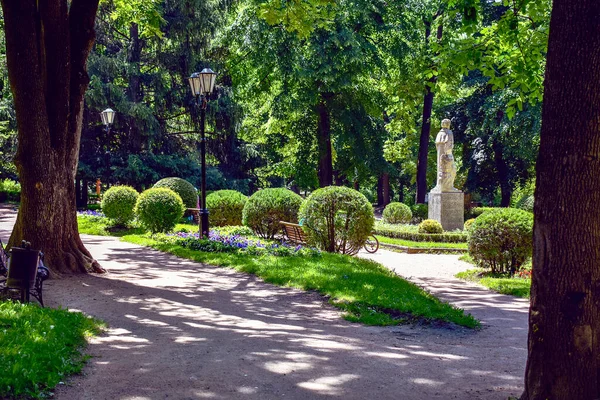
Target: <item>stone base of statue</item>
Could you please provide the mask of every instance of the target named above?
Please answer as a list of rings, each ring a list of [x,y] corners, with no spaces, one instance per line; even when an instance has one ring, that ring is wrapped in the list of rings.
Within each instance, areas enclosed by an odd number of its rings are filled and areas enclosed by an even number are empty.
[[[457,191],[447,192],[432,191],[429,193],[428,208],[428,218],[439,221],[445,231],[452,231],[458,229],[462,230],[464,227],[464,193],[458,190]]]

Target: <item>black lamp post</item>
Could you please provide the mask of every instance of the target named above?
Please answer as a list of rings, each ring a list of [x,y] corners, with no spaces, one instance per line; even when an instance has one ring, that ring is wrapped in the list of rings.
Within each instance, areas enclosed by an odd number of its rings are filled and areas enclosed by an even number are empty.
[[[106,130],[106,149],[104,155],[105,159],[106,174],[105,181],[108,186],[110,154],[109,151],[110,129],[112,124],[113,124],[115,115],[115,111],[110,108],[108,108],[103,111],[100,114],[102,122],[105,126]]]
[[[201,149],[201,177],[200,216],[200,237],[208,237],[209,233],[209,213],[206,207],[206,166],[205,162],[206,150],[205,125],[205,116],[207,104],[207,98],[213,91],[216,78],[216,73],[209,68],[205,68],[199,73],[194,73],[188,78],[192,93],[196,99],[196,104],[201,108]]]

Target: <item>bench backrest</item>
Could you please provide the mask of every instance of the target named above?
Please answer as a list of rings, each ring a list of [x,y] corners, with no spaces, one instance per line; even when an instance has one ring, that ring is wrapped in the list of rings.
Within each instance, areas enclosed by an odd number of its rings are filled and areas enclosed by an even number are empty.
[[[297,244],[305,244],[307,239],[300,225],[283,221],[279,221],[279,222],[283,228],[285,235],[290,242]]]

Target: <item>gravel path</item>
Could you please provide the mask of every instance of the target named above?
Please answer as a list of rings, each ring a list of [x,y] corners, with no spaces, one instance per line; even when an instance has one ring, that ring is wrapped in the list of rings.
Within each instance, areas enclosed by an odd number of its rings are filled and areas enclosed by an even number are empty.
[[[318,399],[324,398],[367,399],[501,399],[521,393],[526,354],[527,302],[495,294],[451,278],[452,271],[469,268],[454,256],[408,255],[382,251],[373,257],[429,289],[437,295],[466,309],[482,320],[485,328],[477,332],[466,329],[416,326],[386,327],[368,327],[347,322],[319,294],[269,285],[257,278],[230,270],[192,262],[106,237],[83,236],[86,246],[109,272],[104,275],[77,276],[47,282],[45,296],[49,306],[65,306],[103,319],[111,328],[103,336],[93,339],[88,349],[92,357],[82,376],[72,377],[56,391],[58,400],[91,399],[151,400],[156,399]],[[14,213],[1,209],[0,238],[8,238]]]

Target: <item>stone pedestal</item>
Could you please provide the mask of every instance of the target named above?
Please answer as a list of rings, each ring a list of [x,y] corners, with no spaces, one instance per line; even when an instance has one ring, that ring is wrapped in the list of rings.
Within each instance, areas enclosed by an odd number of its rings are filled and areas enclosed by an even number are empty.
[[[450,231],[458,229],[462,230],[464,226],[464,193],[460,191],[452,192],[432,192],[429,193],[428,210],[428,218],[439,221],[445,231]]]

